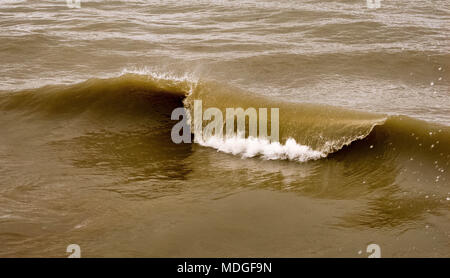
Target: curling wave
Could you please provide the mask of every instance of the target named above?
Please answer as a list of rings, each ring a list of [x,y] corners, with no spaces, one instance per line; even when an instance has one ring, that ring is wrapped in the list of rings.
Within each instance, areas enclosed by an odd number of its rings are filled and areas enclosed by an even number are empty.
[[[82,123],[86,125],[101,119],[116,124],[118,129],[125,128],[130,125],[142,124],[152,132],[157,132],[158,128],[168,129],[171,125],[170,114],[173,109],[183,105],[188,110],[192,109],[193,100],[202,99],[204,109],[215,106],[223,111],[228,107],[280,108],[280,142],[273,142],[252,138],[229,138],[223,139],[214,137],[198,140],[201,145],[214,148],[222,152],[249,157],[259,156],[265,159],[284,159],[302,161],[319,159],[343,149],[352,149],[352,144],[357,141],[367,141],[371,138],[378,138],[379,143],[397,142],[405,152],[426,152],[430,155],[445,156],[449,154],[450,132],[449,127],[425,122],[403,116],[394,116],[350,110],[331,106],[291,102],[265,97],[211,81],[189,79],[189,77],[173,78],[168,75],[125,73],[119,77],[104,79],[92,79],[73,85],[54,85],[14,92],[1,92],[0,97],[0,110],[4,114],[8,112],[15,112],[15,120],[23,120],[44,118],[48,121],[64,118],[88,119]],[[162,122],[170,124],[161,125]]]

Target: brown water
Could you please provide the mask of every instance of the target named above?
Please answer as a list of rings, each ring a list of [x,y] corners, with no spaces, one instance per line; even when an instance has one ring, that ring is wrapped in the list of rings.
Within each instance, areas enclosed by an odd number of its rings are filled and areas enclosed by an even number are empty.
[[[65,1],[0,1],[0,257],[65,257],[68,244],[79,244],[82,257],[187,257],[223,256],[288,257],[367,257],[366,248],[371,243],[379,244],[382,257],[450,257],[450,101],[448,72],[450,65],[450,4],[446,1],[382,1],[380,9],[367,9],[365,1],[82,1],[79,9],[68,8]],[[176,106],[190,108],[194,99],[201,99],[205,107],[278,107],[280,111],[280,139],[287,147],[289,139],[296,139],[296,145],[278,152],[254,141],[201,144],[174,144],[171,139],[171,113]]]

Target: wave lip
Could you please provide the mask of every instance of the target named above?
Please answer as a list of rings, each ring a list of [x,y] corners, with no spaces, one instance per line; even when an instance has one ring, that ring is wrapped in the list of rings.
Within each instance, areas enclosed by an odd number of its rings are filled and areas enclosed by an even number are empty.
[[[219,151],[236,155],[240,155],[244,158],[256,157],[257,156],[269,160],[292,160],[301,162],[305,162],[311,160],[316,160],[327,156],[325,153],[311,149],[309,146],[299,144],[292,138],[287,139],[284,145],[277,142],[271,142],[266,139],[262,139],[251,137],[245,138],[238,136],[223,138],[216,136],[212,136],[204,140],[199,140],[198,143],[203,146],[215,148]]]

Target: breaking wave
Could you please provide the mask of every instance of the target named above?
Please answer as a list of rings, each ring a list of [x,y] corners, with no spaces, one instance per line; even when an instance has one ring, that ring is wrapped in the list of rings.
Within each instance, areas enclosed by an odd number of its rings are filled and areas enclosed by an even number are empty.
[[[444,156],[449,153],[450,133],[449,127],[425,122],[403,116],[394,116],[356,111],[330,106],[305,103],[291,102],[265,97],[211,81],[196,80],[188,76],[176,77],[167,74],[129,73],[125,72],[121,76],[104,79],[90,79],[81,83],[70,85],[54,85],[20,91],[6,91],[0,93],[0,112],[16,112],[15,121],[43,118],[50,121],[62,118],[84,118],[83,125],[101,119],[116,123],[118,129],[132,125],[141,124],[149,128],[149,132],[158,132],[158,128],[167,129],[169,125],[160,125],[161,122],[170,123],[170,113],[174,108],[184,106],[190,112],[194,99],[202,99],[203,108],[216,107],[223,111],[228,107],[280,108],[280,142],[271,142],[262,139],[233,137],[229,138],[210,137],[197,140],[200,145],[210,147],[222,152],[248,157],[260,157],[270,160],[279,159],[296,160],[301,162],[323,158],[342,149],[351,149],[353,142],[381,137],[379,144],[394,141],[400,142],[405,152],[425,151],[429,153]]]
[[[269,140],[250,137],[248,138],[244,138],[236,136],[228,138],[224,138],[213,136],[199,142],[200,145],[214,148],[221,152],[228,153],[235,155],[240,155],[244,158],[256,157],[257,156],[269,160],[294,160],[302,162],[310,160],[314,160],[326,157],[326,154],[312,149],[308,146],[301,145],[291,138],[286,141],[284,145],[277,142],[270,142]]]

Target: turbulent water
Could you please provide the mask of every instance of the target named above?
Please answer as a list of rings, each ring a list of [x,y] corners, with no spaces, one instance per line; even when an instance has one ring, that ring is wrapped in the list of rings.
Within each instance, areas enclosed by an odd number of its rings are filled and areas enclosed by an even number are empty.
[[[383,257],[450,257],[450,80],[450,2],[442,0],[382,1],[379,9],[368,9],[365,0],[325,1],[81,1],[81,8],[68,8],[66,1],[0,1],[0,257],[65,257],[68,244],[79,244],[82,257],[203,257],[207,256],[306,257],[367,257],[366,246],[378,243]],[[173,109],[182,107],[191,112],[193,100],[202,100],[204,108],[279,108],[280,142],[276,144],[254,138],[208,138],[198,143],[176,144],[171,141],[171,131],[176,121],[170,120]]]

